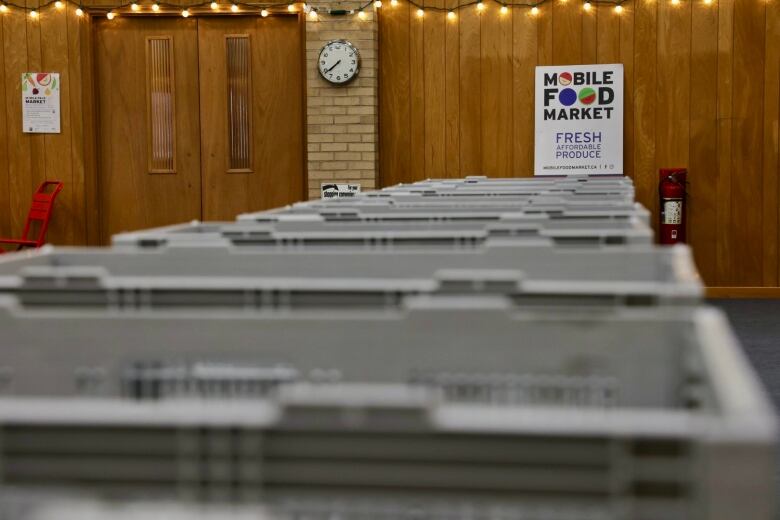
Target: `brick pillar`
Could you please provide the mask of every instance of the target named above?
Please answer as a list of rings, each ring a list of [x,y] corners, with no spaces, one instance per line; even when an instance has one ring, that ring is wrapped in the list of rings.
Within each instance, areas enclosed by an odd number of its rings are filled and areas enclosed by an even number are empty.
[[[377,148],[378,132],[377,121],[378,103],[377,80],[377,19],[372,5],[364,10],[366,17],[361,21],[355,13],[339,16],[330,15],[320,10],[316,21],[307,16],[306,25],[307,117],[308,186],[309,198],[320,198],[320,184],[327,181],[344,182],[359,182],[363,189],[374,189],[377,181]],[[361,62],[358,77],[346,86],[334,86],[325,81],[316,69],[320,48],[329,40],[346,39],[356,46],[360,54]],[[359,2],[344,2],[337,5],[347,10],[359,7]]]

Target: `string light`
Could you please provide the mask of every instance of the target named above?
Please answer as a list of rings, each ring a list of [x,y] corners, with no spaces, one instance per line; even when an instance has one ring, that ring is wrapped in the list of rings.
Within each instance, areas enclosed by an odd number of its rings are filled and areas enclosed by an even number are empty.
[[[135,12],[139,11],[140,10],[140,6],[136,3],[135,2],[131,4],[131,10]]]
[[[398,4],[398,0],[391,0],[391,2],[390,2],[392,7],[396,7]]]
[[[533,16],[537,16],[539,12],[539,11],[538,7],[534,6],[535,7],[532,7],[531,11],[530,11]]]
[[[358,18],[361,20],[365,20],[366,18],[366,14],[364,11],[360,10],[358,13]]]
[[[674,5],[678,5],[680,4],[680,0],[671,0],[671,4]]]
[[[234,12],[234,13],[239,11],[239,9],[238,5],[234,3],[234,4],[231,5],[231,11]]]
[[[36,19],[38,18],[39,14],[36,10],[31,10],[30,13],[30,17],[34,19]]]
[[[152,11],[157,12],[158,12],[160,8],[159,4],[155,3],[151,6]]]
[[[711,5],[713,2],[713,0],[704,0],[705,5]]]
[[[485,6],[483,2],[481,1],[479,1],[476,5],[477,10],[481,12],[482,11],[485,9]]]
[[[500,13],[503,15],[507,14],[509,10],[509,9],[506,5],[502,5],[502,6],[500,9]]]
[[[293,12],[295,11],[295,7],[294,4],[290,3],[292,4],[288,4],[287,9],[289,12]]]
[[[210,8],[215,11],[219,9],[219,5],[216,1],[212,1],[210,5]]]
[[[64,6],[63,2],[59,0],[57,0],[55,3],[55,7],[58,9],[62,9]]]
[[[590,11],[592,6],[590,2],[585,2],[583,5],[583,9],[586,11]]]
[[[183,9],[181,13],[182,17],[186,18],[190,16],[190,13],[188,9]]]
[[[456,16],[455,12],[453,10],[449,10],[447,14],[447,18],[451,20],[454,20]]]
[[[614,7],[615,14],[621,14],[623,10],[623,9],[622,5],[619,4]]]
[[[108,20],[112,20],[115,18],[115,14],[113,11],[109,11],[106,15],[106,16]]]
[[[416,12],[416,16],[419,18],[422,18],[424,15],[424,11],[422,8],[418,8]]]
[[[309,18],[312,20],[317,20],[318,16],[316,10],[313,10],[313,9],[309,11]]]
[[[267,17],[269,13],[266,9],[262,9],[260,13],[262,17]]]
[[[374,7],[378,9],[382,7],[382,1],[380,0],[375,0],[374,3]]]
[[[82,17],[84,13],[82,9],[80,7],[78,8],[77,8],[75,12],[77,16]]]
[[[4,4],[0,4],[0,12],[4,13],[8,11],[8,7]]]

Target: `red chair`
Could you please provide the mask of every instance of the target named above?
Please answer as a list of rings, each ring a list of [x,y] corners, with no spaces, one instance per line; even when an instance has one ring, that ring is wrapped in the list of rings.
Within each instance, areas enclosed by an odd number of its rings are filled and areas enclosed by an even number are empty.
[[[50,220],[55,198],[64,187],[63,183],[59,181],[45,181],[38,188],[34,194],[30,211],[29,211],[23,232],[22,237],[18,239],[0,238],[0,255],[6,252],[2,246],[7,245],[15,246],[19,250],[29,247],[38,248],[44,244],[46,235]],[[37,227],[37,236],[30,236],[35,233],[34,228]]]

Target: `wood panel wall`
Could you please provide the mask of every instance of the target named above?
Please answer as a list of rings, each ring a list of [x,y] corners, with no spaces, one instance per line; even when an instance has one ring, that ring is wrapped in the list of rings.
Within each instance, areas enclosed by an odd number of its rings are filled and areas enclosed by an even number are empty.
[[[689,236],[698,265],[706,283],[715,286],[778,286],[780,271],[778,260],[778,206],[780,87],[780,2],[763,0],[682,0],[678,6],[667,0],[627,0],[620,15],[609,5],[596,5],[587,13],[577,0],[553,0],[542,4],[536,17],[526,7],[514,7],[503,16],[495,3],[486,0],[487,9],[480,15],[474,6],[460,10],[453,21],[445,13],[428,10],[418,19],[415,8],[402,0],[394,7],[382,8],[380,23],[380,184],[386,185],[432,177],[459,177],[471,174],[498,176],[530,176],[533,170],[534,116],[534,66],[597,63],[623,63],[625,68],[625,173],[635,179],[638,199],[657,215],[657,170],[661,167],[689,167]],[[456,0],[427,0],[426,6],[453,7]]]
[[[96,207],[88,209],[86,201],[94,197],[96,188],[94,172],[94,141],[88,137],[93,133],[90,28],[88,15],[77,17],[73,5],[61,10],[51,6],[41,11],[39,18],[34,19],[16,8],[0,15],[0,157],[0,236],[20,236],[34,189],[44,180],[62,180],[66,187],[57,199],[55,213],[48,235],[50,241],[61,244],[82,244],[95,240]],[[22,134],[21,73],[38,71],[59,72],[61,81],[61,134]]]

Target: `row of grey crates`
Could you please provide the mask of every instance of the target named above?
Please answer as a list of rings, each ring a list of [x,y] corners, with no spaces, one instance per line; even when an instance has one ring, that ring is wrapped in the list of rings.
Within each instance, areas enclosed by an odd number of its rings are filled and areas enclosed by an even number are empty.
[[[768,401],[722,314],[700,304],[702,287],[687,247],[654,247],[646,210],[636,204],[630,178],[491,179],[474,177],[396,186],[350,199],[313,201],[238,217],[235,222],[187,224],[115,236],[111,248],[50,248],[2,257],[0,272],[0,517],[24,520],[180,518],[494,520],[766,520],[773,518],[775,421]]]

